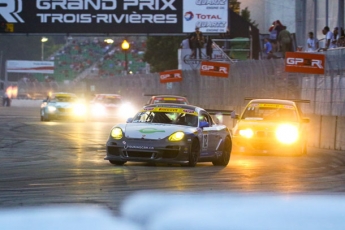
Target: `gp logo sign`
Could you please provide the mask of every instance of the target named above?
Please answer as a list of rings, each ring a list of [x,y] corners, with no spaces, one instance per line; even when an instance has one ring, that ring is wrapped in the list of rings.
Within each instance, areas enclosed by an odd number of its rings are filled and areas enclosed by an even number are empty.
[[[170,71],[160,72],[160,83],[178,82],[182,81],[182,70],[168,70]]]
[[[285,67],[285,71],[288,72],[294,72],[310,74],[324,74],[325,70],[325,56],[322,54],[303,53],[301,52],[288,52],[287,54],[286,52]]]
[[[201,62],[200,70],[200,74],[204,76],[224,77],[227,78],[229,75],[230,67],[230,63],[216,62],[202,61],[204,62]]]
[[[24,23],[24,20],[17,14],[20,13],[22,10],[22,0],[0,0],[0,15],[9,23]]]

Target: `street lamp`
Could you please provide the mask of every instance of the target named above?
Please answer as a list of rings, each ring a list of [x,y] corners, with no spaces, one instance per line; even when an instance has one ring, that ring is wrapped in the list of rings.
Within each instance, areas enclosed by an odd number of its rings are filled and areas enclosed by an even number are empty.
[[[41,46],[42,44],[41,49],[42,52],[41,57],[42,62],[44,59],[44,43],[48,41],[48,38],[44,37],[42,37],[41,40]]]
[[[121,45],[121,47],[125,54],[125,70],[127,75],[128,73],[128,59],[127,54],[129,47],[130,49],[130,44],[126,41],[128,40],[124,40]]]

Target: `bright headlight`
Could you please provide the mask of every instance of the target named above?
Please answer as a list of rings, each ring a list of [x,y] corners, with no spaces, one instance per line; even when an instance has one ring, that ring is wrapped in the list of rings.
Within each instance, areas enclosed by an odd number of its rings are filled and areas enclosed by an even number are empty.
[[[106,110],[104,106],[100,104],[94,104],[96,105],[92,106],[92,114],[96,116],[102,116],[106,115]]]
[[[56,107],[52,106],[49,106],[47,107],[49,112],[55,112],[57,110]]]
[[[137,111],[134,108],[130,103],[123,103],[120,108],[119,113],[118,115],[126,118],[131,117],[136,114]]]
[[[287,144],[291,144],[297,141],[299,137],[299,134],[298,129],[296,126],[287,124],[283,124],[279,126],[276,131],[276,136],[278,140],[282,143]]]
[[[248,128],[249,129],[239,130],[239,132],[240,136],[248,138],[251,138],[254,134],[253,130],[252,130]]]
[[[81,104],[75,104],[73,110],[75,115],[80,116],[85,115],[86,111],[86,109],[85,105]]]
[[[169,136],[169,141],[175,142],[173,141],[179,141],[183,139],[185,134],[183,132],[179,131],[177,132],[176,132]]]
[[[111,136],[115,139],[121,139],[123,137],[123,133],[121,128],[115,127],[117,128],[112,129],[111,134]]]

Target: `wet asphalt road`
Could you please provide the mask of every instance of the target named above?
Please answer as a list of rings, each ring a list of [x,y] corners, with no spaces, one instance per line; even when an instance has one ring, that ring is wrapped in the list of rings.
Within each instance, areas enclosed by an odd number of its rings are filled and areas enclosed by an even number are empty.
[[[296,157],[272,156],[256,156],[232,154],[229,165],[224,168],[214,166],[210,163],[200,163],[194,168],[182,167],[178,165],[167,166],[163,164],[154,166],[143,163],[128,163],[123,166],[114,166],[103,159],[105,155],[105,145],[110,129],[117,122],[79,122],[67,121],[39,122],[39,108],[0,107],[0,208],[44,205],[72,203],[93,204],[104,206],[117,213],[122,201],[134,192],[145,190],[191,192],[225,191],[243,193],[258,193],[265,192],[287,194],[345,194],[345,152],[309,148],[308,156]]]

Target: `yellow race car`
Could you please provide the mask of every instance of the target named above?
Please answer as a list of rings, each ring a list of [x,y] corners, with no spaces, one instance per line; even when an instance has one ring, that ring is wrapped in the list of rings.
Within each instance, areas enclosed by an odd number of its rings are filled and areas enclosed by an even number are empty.
[[[301,112],[297,106],[297,101],[290,100],[270,99],[251,99],[243,111],[240,115],[233,113],[231,117],[238,120],[232,131],[233,135],[233,151],[241,153],[266,154],[284,154],[303,155],[307,153],[307,128],[306,124],[310,122],[308,118],[303,118]],[[305,100],[299,100],[299,102],[309,102]]]

